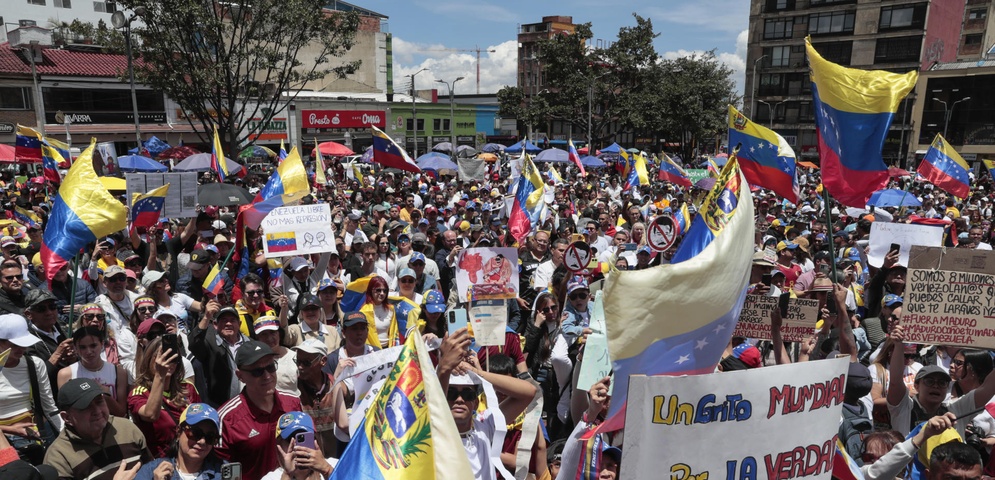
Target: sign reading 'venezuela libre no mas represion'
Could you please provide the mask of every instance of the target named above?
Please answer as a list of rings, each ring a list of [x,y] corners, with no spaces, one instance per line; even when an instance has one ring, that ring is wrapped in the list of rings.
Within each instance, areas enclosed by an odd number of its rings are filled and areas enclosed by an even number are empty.
[[[911,250],[901,319],[907,342],[959,346],[970,346],[995,349],[995,252],[978,250],[948,249],[915,246]]]

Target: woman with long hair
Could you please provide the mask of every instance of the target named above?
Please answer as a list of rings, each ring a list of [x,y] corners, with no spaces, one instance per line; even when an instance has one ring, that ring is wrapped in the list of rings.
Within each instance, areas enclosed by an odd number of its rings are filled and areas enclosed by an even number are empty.
[[[569,385],[572,366],[568,353],[569,346],[561,333],[561,325],[564,317],[561,313],[555,293],[547,291],[539,294],[536,301],[533,319],[526,324],[526,339],[524,351],[529,353],[526,359],[526,364],[532,377],[542,385],[545,402],[543,407],[550,421],[550,435],[555,436],[565,427],[566,404],[562,409],[558,408],[563,386]],[[556,413],[560,410],[564,411],[562,416]]]
[[[221,478],[221,466],[226,463],[215,453],[214,448],[220,438],[220,419],[217,411],[205,403],[193,403],[184,409],[180,415],[178,424],[171,433],[174,439],[164,455],[142,466],[134,480],[167,480],[175,478],[216,479]]]
[[[375,275],[369,282],[364,303],[359,310],[366,316],[370,326],[368,343],[379,350],[403,344],[405,332],[401,332],[396,319],[395,310],[388,300],[389,287],[385,278]]]
[[[155,313],[158,309],[155,299],[148,295],[142,295],[137,297],[133,303],[133,310],[132,314],[129,318],[129,327],[133,332],[137,332],[139,327],[143,321],[152,318]]]
[[[185,376],[179,354],[168,349],[162,350],[162,337],[150,341],[144,355],[139,359],[135,386],[128,398],[128,406],[134,422],[145,435],[148,447],[155,457],[159,458],[166,454],[177,434],[176,428],[180,421],[180,416],[187,406],[200,401],[200,397],[192,383],[185,381]]]
[[[105,340],[105,331],[93,326],[85,326],[76,330],[72,336],[73,346],[80,360],[58,371],[57,384],[60,388],[70,380],[77,378],[91,378],[105,388],[109,395],[107,403],[110,414],[123,417],[127,414],[127,403],[128,375],[124,368],[103,359]]]
[[[147,295],[153,298],[159,308],[171,311],[177,318],[180,331],[187,334],[191,326],[189,312],[200,313],[202,309],[202,304],[185,294],[178,292],[173,292],[167,276],[161,272],[154,271],[146,273],[143,279]]]
[[[113,330],[107,328],[106,314],[101,306],[95,303],[91,303],[83,306],[80,314],[73,326],[74,331],[85,326],[90,326],[96,328],[104,333],[103,353],[102,358],[113,364],[120,364],[121,358],[117,341],[117,336]],[[135,342],[137,346],[137,338]]]
[[[377,258],[375,264],[377,269],[387,273],[388,276],[392,276],[396,270],[395,256],[391,248],[389,237],[385,234],[373,235],[372,241],[377,244]],[[387,279],[389,284],[394,278],[390,277]]]
[[[961,349],[954,356],[950,363],[949,374],[953,380],[952,395],[957,398],[980,386],[995,367],[991,354],[987,351],[972,349]]]

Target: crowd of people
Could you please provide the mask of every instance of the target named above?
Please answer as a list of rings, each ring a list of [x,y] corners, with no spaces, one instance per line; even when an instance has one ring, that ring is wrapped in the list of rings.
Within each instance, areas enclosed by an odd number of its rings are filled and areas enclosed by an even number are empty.
[[[621,467],[624,432],[598,433],[598,452],[578,438],[604,420],[610,404],[608,377],[584,391],[576,388],[595,295],[611,271],[646,269],[669,263],[680,242],[660,253],[647,244],[648,221],[687,208],[693,217],[707,191],[659,182],[627,188],[619,172],[611,170],[581,176],[571,165],[546,186],[547,212],[524,238],[516,239],[507,228],[516,182],[500,169],[475,182],[431,175],[379,172],[362,179],[347,179],[341,169],[330,169],[329,182],[302,201],[331,205],[336,250],[308,256],[265,258],[260,231],[246,230],[246,274],[229,254],[235,248],[237,207],[201,206],[197,218],[165,220],[153,228],[126,230],[97,240],[79,260],[60,268],[49,283],[39,251],[53,192],[4,177],[0,275],[0,352],[10,350],[0,373],[0,470],[23,478],[132,479],[216,479],[239,472],[243,479],[329,478],[350,440],[350,415],[361,399],[346,372],[362,356],[395,346],[414,334],[425,339],[475,478],[579,478],[585,460],[595,456],[599,479],[617,478]],[[960,248],[991,249],[994,186],[987,176],[972,180],[972,196],[959,200],[916,178],[895,178],[893,186],[922,201],[922,207],[857,210],[823,202],[818,171],[799,169],[801,199],[796,205],[760,188],[754,192],[756,234],[750,293],[819,299],[820,307],[811,339],[794,343],[781,340],[779,311],[771,311],[771,341],[733,337],[716,372],[850,355],[852,359],[838,438],[868,478],[975,478],[994,473],[995,419],[981,408],[995,396],[991,351],[905,343],[901,322],[906,268],[893,251],[878,268],[869,264],[866,252],[873,222],[910,222],[917,218],[946,219],[949,242]],[[466,327],[451,332],[445,313],[463,307],[456,282],[461,251],[482,247],[512,247],[518,250],[518,297],[508,301],[505,345],[475,349]],[[566,248],[577,240],[590,244],[595,258],[586,274],[574,274],[563,265]],[[368,278],[361,308],[345,310],[341,301],[350,283]],[[395,304],[399,297],[418,305],[418,322],[400,322]],[[204,280],[217,265],[224,286],[215,294],[205,289]],[[251,175],[230,180],[254,191],[267,179]],[[41,222],[19,224],[14,209],[31,211]],[[539,404],[539,429],[522,420]],[[497,403],[482,401],[486,390],[497,394]],[[918,466],[916,451],[932,450]]]

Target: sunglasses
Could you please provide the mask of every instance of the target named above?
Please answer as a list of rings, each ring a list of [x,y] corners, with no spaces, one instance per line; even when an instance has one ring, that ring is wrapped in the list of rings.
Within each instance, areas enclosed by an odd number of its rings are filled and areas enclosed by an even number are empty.
[[[91,320],[96,318],[97,319],[103,321],[106,319],[106,314],[83,314],[82,317],[85,320]]]
[[[554,305],[555,306],[548,306],[541,309],[539,311],[543,313],[550,313],[550,312],[554,313],[558,311],[558,307]]]
[[[216,433],[209,433],[199,429],[194,428],[188,425],[184,425],[182,428],[183,433],[194,443],[198,443],[203,438],[207,444],[212,445],[216,444],[220,439],[220,435]]]
[[[273,363],[265,367],[262,367],[254,369],[246,369],[241,371],[249,373],[253,377],[258,378],[262,377],[265,373],[275,374],[277,370],[277,367],[275,363]]]
[[[295,362],[297,366],[302,367],[308,367],[313,365],[317,363],[323,357],[317,356],[312,359],[302,361],[301,357],[295,358]]]
[[[478,389],[475,385],[471,387],[466,387],[462,388],[450,387],[447,392],[447,400],[450,402],[455,402],[457,398],[461,398],[466,402],[472,401],[478,399],[479,393]]]
[[[247,296],[261,296],[265,293],[264,292],[263,290],[251,290],[253,291],[248,291],[243,293]]]
[[[925,386],[933,388],[944,388],[949,387],[950,381],[946,379],[938,379],[929,377],[925,377],[921,381]]]
[[[587,292],[574,292],[569,295],[569,299],[572,300],[583,299],[587,299],[589,295]]]
[[[138,307],[137,309],[139,313],[153,313],[157,310],[156,309],[155,307]]]
[[[127,276],[125,275],[115,275],[111,277],[108,277],[106,280],[109,282],[123,282],[127,280]]]
[[[409,277],[405,277],[405,278],[400,279],[400,283],[414,283],[417,281],[414,279]]]
[[[387,293],[387,289],[379,288],[375,289],[373,289],[373,293]]]

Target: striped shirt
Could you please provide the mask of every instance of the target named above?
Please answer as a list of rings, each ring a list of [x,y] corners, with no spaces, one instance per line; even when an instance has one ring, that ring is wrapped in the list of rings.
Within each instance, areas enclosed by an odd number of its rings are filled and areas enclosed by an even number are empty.
[[[135,462],[146,463],[154,459],[146,446],[145,437],[137,427],[126,419],[118,417],[110,416],[100,443],[91,442],[80,437],[67,426],[59,435],[49,448],[43,463],[53,466],[61,479],[94,480],[112,480],[122,461],[130,468]]]

